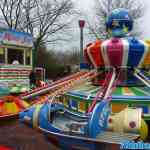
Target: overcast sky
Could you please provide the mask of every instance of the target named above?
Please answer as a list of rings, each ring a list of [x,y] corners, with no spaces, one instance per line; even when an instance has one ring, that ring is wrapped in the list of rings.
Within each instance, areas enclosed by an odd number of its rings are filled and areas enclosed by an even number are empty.
[[[150,39],[150,0],[143,0],[143,1],[145,5],[145,12],[142,24],[141,23],[141,28],[143,28],[143,33],[144,31],[143,38],[148,39]]]
[[[143,38],[146,39],[150,39],[150,0],[140,0],[144,5],[145,9],[144,16],[141,23],[141,29],[142,29],[144,33]],[[90,15],[92,12],[93,6],[94,4],[94,0],[73,0],[75,4],[75,5],[78,9],[82,11],[88,15]]]
[[[141,30],[143,33],[142,38],[145,39],[150,39],[150,0],[139,0],[144,4],[145,8],[144,16],[141,22],[141,27],[140,25]],[[89,17],[92,14],[94,5],[94,0],[71,0],[73,1],[76,8],[77,9],[84,13],[85,15]],[[73,42],[72,40],[71,44],[63,44],[61,45],[63,49],[68,49],[68,51],[71,47],[75,47],[79,48],[79,32],[78,23],[78,19],[82,19],[82,17],[80,17],[76,19],[72,27],[73,29],[71,33],[73,36]],[[85,27],[84,32],[84,46],[89,42],[90,42],[91,39],[87,38],[87,31]],[[57,46],[60,47],[60,45]]]

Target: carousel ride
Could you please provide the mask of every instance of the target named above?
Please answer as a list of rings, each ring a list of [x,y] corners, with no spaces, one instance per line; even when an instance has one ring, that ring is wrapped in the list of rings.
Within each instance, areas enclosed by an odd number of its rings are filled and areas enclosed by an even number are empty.
[[[149,111],[150,95],[149,89],[150,85],[149,80],[150,50],[150,46],[148,41],[144,42],[134,37],[130,37],[129,34],[133,27],[133,21],[127,10],[120,8],[121,9],[116,9],[111,12],[106,21],[106,29],[111,38],[107,40],[99,40],[87,46],[84,52],[87,63],[91,66],[91,70],[82,70],[78,73],[49,85],[22,95],[22,99],[35,98],[42,95],[45,96],[42,101],[37,100],[40,104],[34,106],[30,109],[20,113],[20,120],[42,131],[50,140],[54,144],[60,148],[65,150],[68,149],[86,149],[95,150],[100,148],[105,149],[119,149],[120,145],[123,140],[136,140],[140,139],[145,140],[148,135],[148,126],[146,122],[149,118]]]

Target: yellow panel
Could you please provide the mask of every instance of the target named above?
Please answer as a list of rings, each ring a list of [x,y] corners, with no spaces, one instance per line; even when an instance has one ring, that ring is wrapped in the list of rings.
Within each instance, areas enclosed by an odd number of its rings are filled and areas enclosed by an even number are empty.
[[[148,131],[149,133],[148,129],[148,125],[142,118],[141,122],[141,126],[140,131],[141,140],[146,140],[148,136]]]
[[[27,57],[31,56],[31,51],[29,50],[26,51],[26,55]]]
[[[86,112],[85,107],[86,103],[84,102],[78,102],[78,111],[82,112]]]
[[[144,59],[142,66],[150,65],[150,41],[146,41],[146,42],[148,46],[148,51]]]
[[[19,108],[17,106],[14,102],[6,102],[3,107],[4,114],[6,111],[6,114],[11,114],[18,113],[19,112]]]
[[[150,65],[150,49],[149,49],[147,54],[143,62],[143,66],[148,65]]]
[[[0,48],[0,55],[3,55],[4,53],[4,49],[2,48]]]
[[[111,107],[112,113],[117,113],[121,111],[127,107],[129,106],[126,104],[112,104]]]
[[[63,102],[64,106],[68,107],[68,100],[64,99]]]
[[[30,106],[29,103],[25,102],[27,101],[22,100],[22,103],[25,108],[29,107]]]

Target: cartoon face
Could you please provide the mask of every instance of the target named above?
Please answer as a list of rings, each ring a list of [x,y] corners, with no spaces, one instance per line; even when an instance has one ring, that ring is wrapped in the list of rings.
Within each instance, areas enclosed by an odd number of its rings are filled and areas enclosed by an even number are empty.
[[[120,8],[121,9],[116,9],[112,11],[110,15],[108,17],[106,23],[106,29],[109,34],[114,37],[122,37],[124,36],[132,30],[133,23],[132,19],[129,14],[129,13],[126,9]]]

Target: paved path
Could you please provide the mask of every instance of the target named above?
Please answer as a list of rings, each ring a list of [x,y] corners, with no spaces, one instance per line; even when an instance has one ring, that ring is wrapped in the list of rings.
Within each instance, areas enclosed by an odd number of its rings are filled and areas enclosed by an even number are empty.
[[[9,121],[9,125],[8,123],[5,123],[0,120],[0,145],[6,146],[12,148],[14,150],[57,150],[44,136],[44,135],[35,130],[32,129],[23,124],[19,123],[19,121]]]

